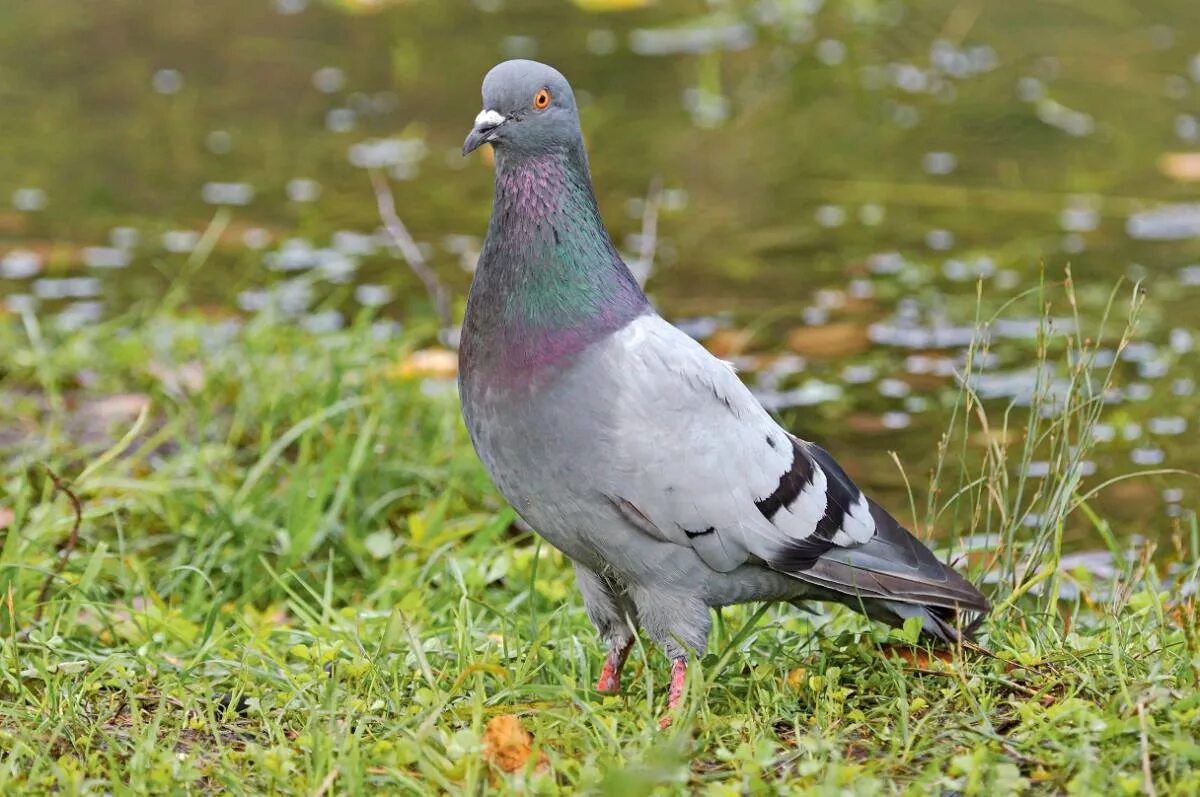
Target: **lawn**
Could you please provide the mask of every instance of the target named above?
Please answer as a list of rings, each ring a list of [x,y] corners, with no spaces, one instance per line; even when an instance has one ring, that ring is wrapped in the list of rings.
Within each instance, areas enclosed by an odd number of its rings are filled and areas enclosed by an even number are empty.
[[[934,651],[911,644],[914,629],[886,629],[844,610],[740,606],[720,612],[709,655],[691,672],[684,712],[666,733],[658,730],[668,672],[662,653],[642,646],[632,656],[623,695],[603,698],[592,689],[604,655],[585,615],[568,562],[519,525],[477,462],[459,417],[450,354],[430,350],[433,326],[399,329],[364,315],[343,331],[313,335],[263,315],[245,323],[166,306],[68,332],[39,327],[32,318],[0,317],[0,790],[4,794],[434,794],[438,793],[773,794],[1190,794],[1200,792],[1200,664],[1195,591],[1200,533],[1194,520],[1167,522],[1157,547],[1131,544],[1096,511],[1083,467],[1107,374],[1079,365],[1096,346],[1083,338],[1045,339],[1037,353],[1058,366],[1070,389],[1052,398],[1056,411],[1019,416],[960,395],[935,473],[909,473],[917,517],[957,518],[963,534],[993,532],[993,541],[962,563],[998,606],[979,640],[989,651]],[[1114,557],[1112,578],[1063,558],[1064,527],[1084,522]],[[1054,463],[1055,477],[1037,486],[1019,475],[1034,453]]]

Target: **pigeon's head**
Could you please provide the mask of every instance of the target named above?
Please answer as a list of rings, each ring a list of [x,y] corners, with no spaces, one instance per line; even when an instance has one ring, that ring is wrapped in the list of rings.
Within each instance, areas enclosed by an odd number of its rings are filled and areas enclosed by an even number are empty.
[[[564,146],[572,146],[582,141],[575,100],[571,87],[562,74],[552,67],[535,61],[519,59],[502,62],[491,69],[485,77],[482,85],[483,109],[475,118],[474,126],[463,145],[463,155],[468,154],[484,143],[490,143],[500,152],[535,154]]]

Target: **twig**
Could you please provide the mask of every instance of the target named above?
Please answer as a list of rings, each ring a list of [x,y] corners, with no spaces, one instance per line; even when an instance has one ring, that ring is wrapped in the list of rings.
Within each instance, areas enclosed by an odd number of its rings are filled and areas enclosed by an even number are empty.
[[[53,581],[61,575],[70,556],[78,544],[78,535],[82,520],[82,510],[81,503],[78,497],[60,478],[54,471],[46,467],[45,470],[57,490],[65,494],[71,503],[74,513],[74,519],[72,527],[67,537],[58,547],[58,561],[54,571],[46,577],[39,593],[33,616],[34,625],[40,621]]]
[[[1149,797],[1156,797],[1157,793],[1155,788],[1152,774],[1148,738],[1147,720],[1145,714],[1145,706],[1143,702],[1139,701],[1136,706],[1140,728],[1140,743],[1144,793]]]
[[[377,204],[378,212],[386,230],[393,243],[416,276],[421,280],[434,305],[443,327],[448,328],[452,326],[448,292],[427,263],[419,248],[397,213],[391,188],[385,176],[372,168],[369,173]]]
[[[644,285],[652,272],[657,246],[657,236],[658,216],[661,204],[662,192],[662,178],[655,177],[651,182],[643,203],[642,228],[640,239],[638,269],[639,282]]]

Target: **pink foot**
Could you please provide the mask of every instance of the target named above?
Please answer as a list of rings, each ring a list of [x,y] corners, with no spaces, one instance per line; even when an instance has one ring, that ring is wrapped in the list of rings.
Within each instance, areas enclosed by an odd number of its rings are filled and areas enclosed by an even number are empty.
[[[672,724],[673,720],[671,714],[680,704],[686,679],[687,667],[687,658],[677,658],[672,661],[672,675],[668,693],[667,708],[668,713],[661,718],[659,722],[660,729],[664,730]]]
[[[606,694],[614,694],[620,691],[621,672],[633,645],[633,639],[623,645],[615,644],[611,647],[607,656],[596,687],[597,691]]]

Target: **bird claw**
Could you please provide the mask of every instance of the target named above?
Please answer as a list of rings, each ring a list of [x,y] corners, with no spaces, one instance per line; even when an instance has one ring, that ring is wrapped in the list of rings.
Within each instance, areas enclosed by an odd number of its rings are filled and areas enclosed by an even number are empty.
[[[667,714],[660,718],[659,723],[660,730],[665,730],[672,725],[675,711],[682,701],[682,695],[686,681],[687,665],[687,659],[682,657],[672,660],[672,672],[667,701]]]
[[[631,640],[623,644],[614,643],[610,648],[595,689],[602,694],[615,694],[620,692],[621,686],[620,682],[622,669],[633,645],[633,641]]]

